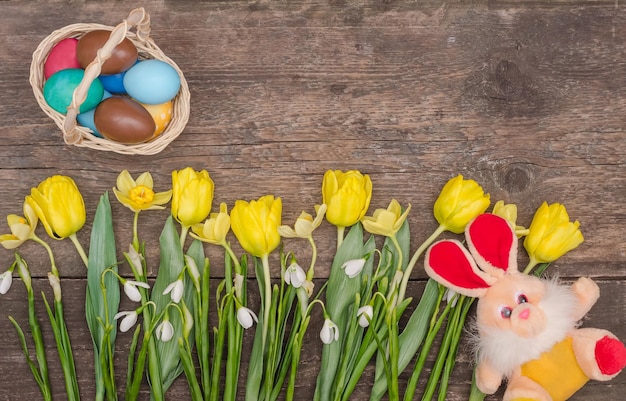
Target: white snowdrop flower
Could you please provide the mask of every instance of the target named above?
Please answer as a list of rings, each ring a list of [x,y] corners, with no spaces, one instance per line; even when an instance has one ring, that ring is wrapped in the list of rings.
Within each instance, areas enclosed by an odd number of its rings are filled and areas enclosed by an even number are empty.
[[[320,332],[320,337],[321,341],[325,344],[329,344],[339,339],[339,330],[337,325],[328,318],[326,318],[323,326]]]
[[[237,309],[237,319],[240,325],[245,329],[250,328],[256,321],[258,324],[258,318],[256,314],[250,309],[242,306]]]
[[[357,312],[358,322],[361,327],[368,327],[373,317],[373,307],[370,305],[366,305],[364,306],[359,308]]]
[[[354,278],[360,274],[364,267],[367,259],[361,258],[359,259],[353,259],[346,262],[340,267],[344,270],[346,275],[350,278]]]
[[[306,280],[306,274],[302,267],[298,264],[294,262],[285,270],[284,277],[284,281],[288,284],[292,285],[295,288],[300,288]]]
[[[138,315],[137,311],[123,311],[118,313],[114,316],[114,320],[122,319],[119,326],[121,332],[126,332],[135,325],[137,321]]]
[[[141,295],[137,287],[140,287],[148,289],[151,287],[147,283],[131,280],[127,280],[123,282],[123,288],[125,293],[130,300],[134,302],[141,302]]]
[[[167,286],[163,292],[163,295],[170,293],[172,301],[175,303],[179,303],[183,296],[184,292],[184,285],[182,279],[178,279],[172,283]]]

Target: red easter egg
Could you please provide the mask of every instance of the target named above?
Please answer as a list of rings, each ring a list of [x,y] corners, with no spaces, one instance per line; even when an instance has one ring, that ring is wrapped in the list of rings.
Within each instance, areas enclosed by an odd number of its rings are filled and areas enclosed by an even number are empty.
[[[58,42],[50,51],[44,64],[44,77],[47,79],[56,72],[66,69],[75,68],[82,68],[77,58],[77,51],[78,39],[74,38],[67,38]]]

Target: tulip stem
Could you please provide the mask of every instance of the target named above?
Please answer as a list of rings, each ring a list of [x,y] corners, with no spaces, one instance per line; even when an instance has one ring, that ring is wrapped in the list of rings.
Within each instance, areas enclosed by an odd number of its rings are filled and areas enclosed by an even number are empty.
[[[75,233],[69,236],[70,240],[72,241],[76,248],[82,260],[85,265],[85,267],[88,267],[88,258],[84,250],[84,249],[78,240]]]
[[[424,241],[416,251],[410,261],[403,276],[399,292],[398,304],[404,300],[404,297],[408,283],[412,270],[420,257],[429,245],[430,245],[435,241],[438,236],[446,230],[446,226],[440,225],[433,233],[429,238]]]
[[[338,250],[343,241],[344,237],[345,227],[337,226],[337,248]]]
[[[182,248],[184,249],[184,245],[187,235],[189,231],[190,226],[181,225],[180,243]]]
[[[270,279],[270,274],[268,254],[262,255],[263,274],[264,276],[265,296],[263,308],[264,308],[264,316],[262,336],[264,346],[265,348],[266,341],[269,325],[270,311],[272,296],[271,284]]]
[[[538,263],[535,259],[531,257],[529,262],[523,272],[525,274],[529,274],[532,270]]]

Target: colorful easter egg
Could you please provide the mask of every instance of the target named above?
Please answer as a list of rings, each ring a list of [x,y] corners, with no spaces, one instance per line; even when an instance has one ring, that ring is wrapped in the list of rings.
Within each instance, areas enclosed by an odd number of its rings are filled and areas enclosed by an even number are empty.
[[[161,104],[156,105],[142,104],[143,107],[149,112],[153,119],[155,123],[156,127],[154,134],[155,137],[162,133],[166,128],[170,122],[172,117],[173,111],[173,105],[172,101],[168,101]]]
[[[110,56],[103,64],[101,68],[101,74],[116,74],[127,70],[135,64],[138,56],[138,52],[136,47],[127,37],[122,42],[115,47]],[[77,57],[82,68],[86,68],[96,57],[98,50],[103,47],[108,40],[111,32],[106,30],[95,30],[87,33],[79,39],[77,47]]]
[[[78,123],[82,126],[88,128],[92,130],[94,135],[101,138],[102,136],[98,131],[95,125],[94,119],[95,109],[90,110],[80,114],[78,114],[77,119]],[[112,94],[105,90],[103,96],[102,100],[106,99],[112,96]]]
[[[124,77],[124,86],[129,96],[141,103],[148,104],[162,104],[174,98],[179,91],[181,86],[180,78],[176,70],[169,64],[159,60],[152,59],[141,61],[128,70]]]
[[[77,59],[76,52],[78,41],[76,38],[67,38],[58,42],[49,52],[43,67],[44,77],[47,79],[56,72],[64,69],[77,68],[81,68],[81,66]]]
[[[45,83],[43,87],[43,92],[44,98],[48,105],[59,113],[66,114],[67,108],[71,103],[74,91],[81,82],[84,76],[84,70],[80,69],[64,69],[53,74]],[[104,91],[103,87],[100,81],[96,79],[91,84],[88,90],[86,100],[79,106],[79,114],[95,108],[102,99]]]
[[[103,136],[114,141],[126,144],[134,144],[144,142],[152,138],[156,128],[155,122],[149,112],[140,104],[133,100],[126,97],[118,96],[113,96],[102,101],[95,110],[94,118],[94,122],[97,129]]]

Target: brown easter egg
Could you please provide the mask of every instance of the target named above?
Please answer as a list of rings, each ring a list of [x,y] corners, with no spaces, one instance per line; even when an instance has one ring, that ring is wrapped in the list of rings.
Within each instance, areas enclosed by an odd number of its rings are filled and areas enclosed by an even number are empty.
[[[110,74],[117,74],[127,70],[134,65],[138,57],[138,53],[137,49],[134,45],[127,37],[122,42],[115,47],[110,57],[103,64],[101,68],[101,74],[109,75]],[[77,47],[77,58],[82,68],[86,68],[96,57],[98,50],[103,47],[109,38],[111,32],[106,30],[95,30],[87,33],[79,39]]]
[[[94,123],[98,132],[108,139],[125,144],[133,144],[145,142],[153,137],[156,129],[156,125],[150,113],[142,106],[137,102],[129,98],[120,96],[113,96],[102,101],[97,107],[94,114]]]

